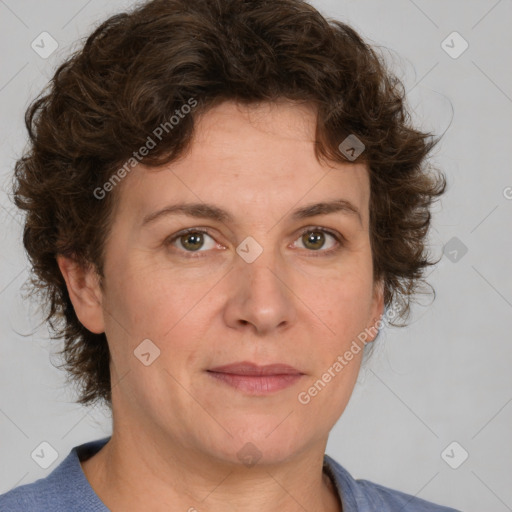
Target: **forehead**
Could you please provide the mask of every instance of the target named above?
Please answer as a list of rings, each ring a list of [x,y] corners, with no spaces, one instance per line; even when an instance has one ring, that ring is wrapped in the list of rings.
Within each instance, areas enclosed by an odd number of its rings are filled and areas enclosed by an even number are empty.
[[[131,214],[140,219],[170,203],[183,202],[206,203],[222,205],[236,217],[241,213],[245,216],[269,216],[276,219],[292,208],[316,202],[344,198],[360,210],[364,221],[369,197],[369,183],[366,165],[362,163],[320,163],[315,155],[316,112],[312,106],[295,104],[290,102],[244,106],[231,102],[225,102],[211,109],[196,119],[193,138],[187,152],[178,159],[159,168],[148,168],[139,164],[122,184],[120,206],[127,215]]]

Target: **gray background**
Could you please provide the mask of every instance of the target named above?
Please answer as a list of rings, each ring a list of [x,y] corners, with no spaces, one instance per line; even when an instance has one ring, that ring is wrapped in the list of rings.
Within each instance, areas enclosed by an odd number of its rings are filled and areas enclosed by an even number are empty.
[[[512,309],[511,237],[512,183],[508,150],[512,136],[512,73],[510,68],[512,0],[432,1],[323,0],[311,2],[325,14],[348,22],[373,44],[386,47],[387,60],[406,85],[414,118],[421,127],[447,133],[431,160],[448,175],[448,191],[436,207],[431,238],[432,253],[443,258],[428,276],[438,296],[420,298],[407,329],[385,327],[379,337],[377,350],[361,372],[351,402],[330,436],[327,452],[356,476],[462,510],[497,512],[512,510],[512,389],[510,320]],[[75,445],[111,434],[109,413],[97,407],[86,409],[75,404],[73,389],[65,385],[63,372],[51,366],[61,342],[50,342],[36,305],[22,300],[19,289],[27,277],[27,261],[21,242],[21,217],[8,198],[13,164],[26,143],[23,112],[52,75],[59,62],[70,53],[76,40],[87,35],[98,21],[130,5],[131,1],[69,0],[0,0],[0,35],[1,61],[0,86],[0,226],[0,344],[0,493],[48,475]],[[43,440],[51,444],[60,455],[52,466],[42,470],[30,456]],[[59,42],[59,48],[45,60],[31,49],[31,42],[45,30]],[[440,43],[455,30],[468,42],[469,48],[456,59],[447,54]],[[453,52],[460,48],[461,40],[447,41]],[[464,449],[470,456],[456,469],[451,468],[461,462]],[[453,450],[444,451],[454,440],[458,443]]]

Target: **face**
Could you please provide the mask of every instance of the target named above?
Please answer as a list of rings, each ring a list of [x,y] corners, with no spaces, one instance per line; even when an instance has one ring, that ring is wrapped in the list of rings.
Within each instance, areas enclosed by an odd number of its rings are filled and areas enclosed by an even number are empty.
[[[383,313],[382,287],[374,286],[369,231],[369,177],[364,163],[322,164],[314,156],[315,112],[312,108],[284,102],[244,108],[227,101],[199,118],[190,151],[179,160],[155,170],[138,165],[119,186],[120,200],[106,248],[104,290],[96,292],[103,306],[80,318],[94,330],[105,331],[112,355],[111,369],[113,384],[114,418],[151,435],[167,438],[187,448],[221,460],[237,462],[240,451],[250,441],[265,461],[279,461],[323,443],[349,401],[360,366],[362,349],[339,371],[332,371],[334,363],[349,349],[353,341]],[[237,362],[251,362],[258,365],[285,364],[297,369],[299,377],[220,378],[207,370]],[[205,207],[199,217],[176,211],[154,215],[174,204],[206,203],[226,212],[226,217],[212,216]],[[314,216],[293,214],[308,205],[344,200],[352,205],[333,211],[310,211]],[[312,393],[307,391],[321,378],[325,384]],[[331,379],[324,377],[331,367]]]

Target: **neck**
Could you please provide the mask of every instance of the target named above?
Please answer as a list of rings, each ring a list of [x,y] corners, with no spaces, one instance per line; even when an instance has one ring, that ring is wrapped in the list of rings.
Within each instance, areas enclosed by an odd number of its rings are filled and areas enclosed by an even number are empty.
[[[342,508],[336,489],[328,476],[322,471],[325,442],[314,450],[305,451],[279,463],[258,463],[250,467],[219,459],[193,450],[167,438],[163,441],[158,438],[144,436],[126,428],[121,433],[115,432],[110,440],[96,455],[81,463],[85,475],[93,489],[106,506],[113,512],[121,511],[128,512],[143,510],[155,512],[174,510],[219,512],[229,510],[243,510],[247,512],[268,512],[306,510],[310,512],[341,512]]]

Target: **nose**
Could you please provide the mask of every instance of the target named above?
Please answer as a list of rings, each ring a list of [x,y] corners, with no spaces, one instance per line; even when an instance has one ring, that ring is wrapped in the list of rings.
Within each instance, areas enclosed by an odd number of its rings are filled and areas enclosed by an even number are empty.
[[[236,267],[230,273],[228,297],[225,307],[224,315],[226,324],[233,329],[247,331],[260,336],[270,334],[274,331],[282,332],[288,328],[294,323],[296,315],[296,302],[297,298],[290,286],[290,273],[284,266],[281,259],[269,250],[264,250],[252,264],[240,257],[235,263]]]

